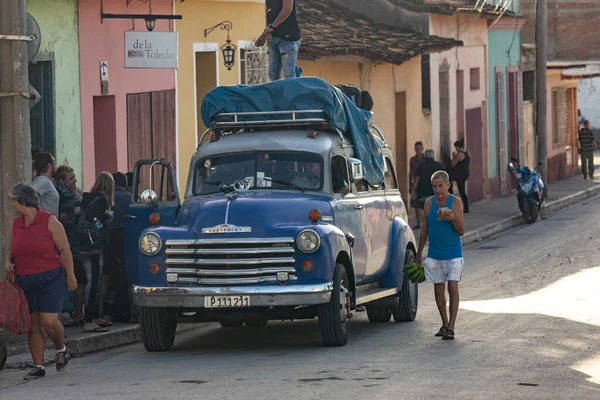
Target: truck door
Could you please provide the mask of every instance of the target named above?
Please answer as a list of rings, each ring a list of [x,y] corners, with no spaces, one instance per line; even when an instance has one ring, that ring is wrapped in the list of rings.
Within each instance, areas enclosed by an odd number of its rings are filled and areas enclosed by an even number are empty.
[[[179,193],[173,166],[169,162],[163,160],[142,160],[137,162],[134,169],[132,188],[132,202],[125,216],[125,247],[126,251],[125,258],[127,278],[129,283],[134,284],[138,283],[137,269],[138,249],[138,241],[141,234],[145,229],[153,225],[174,226],[180,205]]]

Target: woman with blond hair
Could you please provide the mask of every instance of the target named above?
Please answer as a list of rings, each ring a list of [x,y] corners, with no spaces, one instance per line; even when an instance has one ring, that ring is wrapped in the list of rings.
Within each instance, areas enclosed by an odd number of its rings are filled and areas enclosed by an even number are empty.
[[[114,180],[110,173],[103,172],[98,176],[94,185],[89,193],[84,193],[81,205],[81,215],[74,231],[73,248],[77,252],[86,274],[85,313],[84,332],[106,332],[105,327],[112,325],[99,317],[99,299],[103,262],[103,247],[108,244],[106,226],[111,217],[110,213],[114,203]],[[101,242],[89,243],[88,235],[91,239],[90,229],[97,229],[99,234],[103,238]]]

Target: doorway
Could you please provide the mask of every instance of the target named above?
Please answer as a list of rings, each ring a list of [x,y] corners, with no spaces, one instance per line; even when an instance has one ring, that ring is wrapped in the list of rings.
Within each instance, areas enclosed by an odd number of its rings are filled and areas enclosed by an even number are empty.
[[[95,168],[96,174],[104,171],[113,172],[118,170],[117,157],[116,134],[116,113],[115,96],[93,96],[93,103],[94,142]]]
[[[450,157],[451,153],[450,142],[450,91],[449,70],[444,70],[439,72],[439,88],[440,94],[439,98],[440,104],[440,151],[439,160],[444,167],[444,168],[449,169],[451,165],[451,161]]]
[[[408,167],[407,130],[407,109],[406,92],[400,92],[395,94],[395,114],[396,138],[395,136],[396,150],[395,156],[396,162],[396,169],[399,188],[402,196],[406,203],[407,208],[409,203],[408,191],[409,187],[407,165]]]
[[[466,111],[466,139],[467,147],[470,157],[470,175],[468,181],[467,191],[470,202],[475,202],[484,199],[484,152],[488,151],[484,148],[483,135],[482,108],[474,108]]]
[[[41,97],[39,102],[31,108],[30,113],[31,142],[32,147],[39,146],[46,151],[55,154],[55,116],[54,93],[54,61],[35,61],[29,64],[29,79],[31,84],[39,93]]]
[[[218,61],[218,44],[214,43],[194,43],[194,67],[195,75],[194,84],[196,108],[196,119],[197,139],[198,141],[207,128],[202,121],[201,114],[202,102],[206,94],[211,90],[215,88],[219,85]]]

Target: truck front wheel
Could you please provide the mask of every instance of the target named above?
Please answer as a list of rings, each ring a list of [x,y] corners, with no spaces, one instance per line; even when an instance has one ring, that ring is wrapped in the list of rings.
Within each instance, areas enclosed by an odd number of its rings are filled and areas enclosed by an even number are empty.
[[[329,303],[318,305],[318,318],[322,341],[325,346],[341,346],[346,344],[350,328],[350,322],[349,318],[350,308],[350,297],[348,276],[344,266],[340,264],[337,264],[334,272],[333,289]]]
[[[155,352],[168,351],[173,347],[177,325],[176,315],[168,309],[163,308],[143,307],[139,307],[140,317],[140,327],[142,339],[145,349],[149,352]]]

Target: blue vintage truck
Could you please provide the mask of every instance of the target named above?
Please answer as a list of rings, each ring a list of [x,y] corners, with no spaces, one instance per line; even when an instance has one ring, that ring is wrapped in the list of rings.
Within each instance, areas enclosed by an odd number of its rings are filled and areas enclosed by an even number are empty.
[[[403,278],[403,266],[414,260],[416,247],[414,235],[407,223],[406,207],[398,189],[392,152],[383,135],[370,121],[371,115],[360,110],[337,89],[317,78],[298,78],[254,86],[220,87],[209,93],[203,102],[202,116],[209,129],[203,135],[191,162],[182,205],[173,167],[167,160],[144,160],[137,163],[134,173],[134,200],[126,217],[126,267],[129,281],[134,284],[133,299],[139,307],[143,344],[148,351],[165,351],[172,348],[178,322],[198,322],[217,321],[224,327],[258,327],[266,325],[269,320],[318,319],[323,345],[341,346],[347,342],[352,314],[357,306],[365,306],[370,322],[409,321],[415,320],[418,302],[418,284]]]

